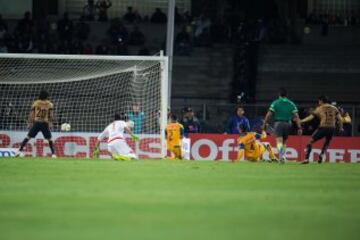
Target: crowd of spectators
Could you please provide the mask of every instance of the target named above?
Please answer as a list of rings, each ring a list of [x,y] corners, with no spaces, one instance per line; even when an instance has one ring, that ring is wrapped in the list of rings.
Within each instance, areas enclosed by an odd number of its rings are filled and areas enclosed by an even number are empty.
[[[0,52],[23,53],[47,53],[70,54],[100,54],[125,55],[129,54],[128,46],[138,46],[138,55],[149,55],[151,51],[147,47],[147,40],[145,35],[139,25],[148,22],[155,24],[165,24],[167,21],[167,16],[160,8],[156,8],[154,12],[151,16],[141,16],[138,11],[129,6],[125,14],[120,18],[114,18],[109,20],[107,14],[107,9],[111,7],[111,1],[97,1],[89,0],[87,5],[83,8],[83,13],[79,20],[75,20],[69,17],[68,13],[64,13],[61,19],[55,20],[49,20],[48,16],[44,15],[33,21],[30,11],[25,13],[23,19],[19,20],[13,30],[9,29],[6,21],[0,16]],[[200,46],[205,42],[209,42],[208,37],[210,30],[210,18],[200,17],[194,20],[187,11],[181,15],[176,7],[175,16],[175,20],[176,24],[181,30],[175,38],[175,53],[181,55],[190,55],[193,46]],[[105,26],[109,26],[105,36],[101,36],[96,42],[89,38],[92,30],[89,21],[96,21],[111,21]]]
[[[320,25],[325,23],[329,25],[348,26],[353,26],[360,25],[360,15],[354,13],[345,15],[321,14],[314,13],[310,13],[306,18],[306,24]]]

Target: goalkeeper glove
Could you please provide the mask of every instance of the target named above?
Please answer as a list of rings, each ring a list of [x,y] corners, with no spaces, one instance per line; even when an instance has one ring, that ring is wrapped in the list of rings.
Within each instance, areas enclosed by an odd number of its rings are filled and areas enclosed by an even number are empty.
[[[139,137],[133,134],[131,135],[132,141],[136,142],[139,141]]]
[[[98,158],[99,156],[100,151],[99,147],[96,147],[94,151],[93,152],[92,157],[94,158]]]

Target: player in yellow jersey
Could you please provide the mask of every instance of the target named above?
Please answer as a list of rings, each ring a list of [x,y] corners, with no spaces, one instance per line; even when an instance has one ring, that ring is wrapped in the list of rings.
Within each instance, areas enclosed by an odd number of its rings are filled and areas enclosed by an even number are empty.
[[[44,138],[48,140],[50,149],[52,154],[52,157],[56,157],[50,129],[52,127],[53,115],[53,104],[48,99],[48,92],[44,90],[41,90],[38,99],[33,102],[28,122],[29,131],[27,137],[23,141],[16,156],[21,156],[23,149],[27,143],[30,139],[35,137],[41,131],[44,137]]]
[[[170,158],[171,160],[176,159],[182,159],[183,157],[181,145],[181,141],[184,135],[184,129],[183,125],[177,122],[177,118],[175,114],[170,114],[170,121],[167,125],[165,131],[166,138],[167,144],[167,148],[171,155]]]
[[[261,134],[254,132],[246,132],[246,127],[245,125],[241,125],[239,126],[240,132],[240,138],[238,139],[239,149],[238,155],[237,157],[237,161],[241,160],[245,155],[245,160],[253,161],[255,162],[261,160],[264,152],[267,151],[269,152],[269,156],[272,162],[273,161],[277,161],[276,157],[275,157],[273,152],[271,146],[263,143],[258,142],[255,140],[264,139],[267,137],[266,133],[264,130]]]

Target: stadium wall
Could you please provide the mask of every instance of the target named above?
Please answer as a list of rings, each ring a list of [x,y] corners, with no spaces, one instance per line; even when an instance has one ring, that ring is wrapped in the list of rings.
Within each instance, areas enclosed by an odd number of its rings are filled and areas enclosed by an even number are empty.
[[[236,139],[238,135],[210,134],[190,134],[190,140],[191,144],[190,148],[191,154],[191,159],[202,160],[221,160],[230,161],[235,159],[238,148]],[[83,158],[90,157],[94,149],[98,133],[59,133],[53,133],[53,137],[58,157],[76,157]],[[360,137],[335,137],[332,142],[327,152],[326,160],[331,162],[360,163]],[[160,150],[161,146],[158,135],[140,135],[140,141],[135,144],[128,139],[128,143],[135,151],[141,159],[154,158],[161,158]],[[6,156],[13,155],[14,149],[18,148],[26,133],[22,131],[2,131],[0,134],[0,156]],[[287,156],[288,160],[299,161],[304,158],[305,150],[309,137],[291,136],[287,145]],[[30,156],[52,156],[46,140],[38,138],[29,142],[25,148],[25,155]],[[323,141],[320,141],[314,145],[311,159],[316,158],[320,152]],[[101,146],[100,158],[110,158],[104,142]],[[264,142],[270,143],[272,147],[275,146],[275,139],[269,136]],[[268,158],[268,154],[264,154],[264,158]],[[274,152],[277,152],[276,148],[273,148]]]

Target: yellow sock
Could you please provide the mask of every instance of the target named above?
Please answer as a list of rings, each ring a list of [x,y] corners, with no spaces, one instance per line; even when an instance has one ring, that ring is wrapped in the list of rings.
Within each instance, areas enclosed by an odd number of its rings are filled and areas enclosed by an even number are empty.
[[[276,158],[274,154],[271,146],[269,145],[268,144],[267,149],[269,153],[269,156],[271,160],[276,159]]]

